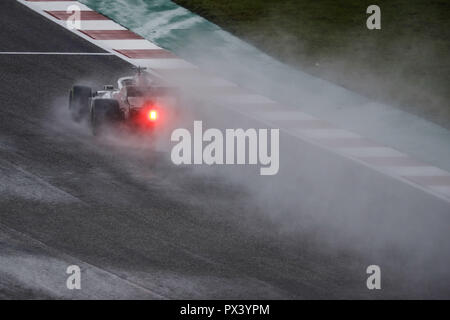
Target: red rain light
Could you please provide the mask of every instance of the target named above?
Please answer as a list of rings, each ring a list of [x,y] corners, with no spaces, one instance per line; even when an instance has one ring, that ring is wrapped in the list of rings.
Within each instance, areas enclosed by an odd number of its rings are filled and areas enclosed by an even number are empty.
[[[157,116],[157,111],[155,110],[150,110],[148,113],[148,118],[150,121],[154,121],[157,120],[158,114]]]

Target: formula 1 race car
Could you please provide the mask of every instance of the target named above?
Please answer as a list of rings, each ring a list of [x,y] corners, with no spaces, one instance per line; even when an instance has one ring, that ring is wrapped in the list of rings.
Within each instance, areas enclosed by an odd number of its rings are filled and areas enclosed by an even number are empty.
[[[78,122],[87,119],[92,129],[92,134],[97,135],[103,126],[118,124],[123,127],[141,130],[151,130],[159,123],[163,112],[160,101],[168,98],[177,99],[176,89],[168,86],[164,86],[162,82],[154,76],[149,73],[145,72],[145,68],[137,67],[137,73],[133,76],[118,78],[118,88],[111,85],[104,85],[103,90],[93,91],[91,87],[76,85],[70,90],[69,103],[69,108],[72,118]]]

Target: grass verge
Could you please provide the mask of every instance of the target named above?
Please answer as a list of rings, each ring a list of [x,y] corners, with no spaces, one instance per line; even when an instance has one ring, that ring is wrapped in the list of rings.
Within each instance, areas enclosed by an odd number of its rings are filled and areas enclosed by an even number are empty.
[[[173,0],[178,4],[204,17],[276,58],[311,74],[331,81],[376,100],[391,104],[428,119],[450,130],[450,63],[449,59],[450,45],[450,3],[446,0],[379,0],[375,2],[363,0],[183,0]],[[381,30],[368,30],[366,26],[366,8],[371,4],[377,4],[381,9]]]

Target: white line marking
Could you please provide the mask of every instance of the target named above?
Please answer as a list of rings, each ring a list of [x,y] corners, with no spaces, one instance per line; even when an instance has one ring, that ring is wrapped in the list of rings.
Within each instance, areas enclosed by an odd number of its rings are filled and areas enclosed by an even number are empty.
[[[110,56],[115,54],[107,52],[105,53],[101,53],[81,52],[0,52],[0,55],[97,55],[101,56],[103,55]]]
[[[222,88],[237,87],[236,84],[224,79],[211,75],[206,74],[194,69],[194,72],[189,71],[192,69],[184,69],[178,72],[171,74],[167,74],[167,73],[167,69],[159,69],[162,73],[166,72],[164,76],[167,79],[181,86],[188,87],[186,88],[213,87]],[[158,69],[153,69],[157,72],[158,72]],[[186,70],[188,72],[182,72]]]
[[[146,40],[142,39],[133,39],[131,40],[98,40],[98,43],[103,46],[107,47],[111,49],[118,49],[116,50],[125,49],[161,49],[160,47]]]
[[[391,148],[383,147],[373,147],[347,148],[343,147],[345,148],[336,148],[340,151],[346,154],[357,157],[400,157],[405,156],[404,154],[398,151]]]
[[[42,10],[55,11],[66,11],[68,7],[72,5],[76,5],[79,6],[82,11],[93,11],[93,10],[77,1],[50,1],[48,2],[27,2],[28,5],[36,7]]]
[[[434,191],[444,195],[448,197],[450,197],[450,187],[446,186],[429,186],[430,189]]]
[[[111,20],[80,20],[80,30],[129,30]]]
[[[131,58],[129,59],[133,61],[133,64],[147,67],[152,69],[156,68],[163,69],[179,69],[177,68],[186,69],[196,69],[197,67],[193,65],[182,59],[168,59],[164,58],[160,59],[135,59]]]
[[[424,176],[449,175],[449,173],[441,169],[435,167],[429,166],[400,166],[398,167],[384,167],[383,169],[390,172],[390,173],[395,174],[402,176]]]

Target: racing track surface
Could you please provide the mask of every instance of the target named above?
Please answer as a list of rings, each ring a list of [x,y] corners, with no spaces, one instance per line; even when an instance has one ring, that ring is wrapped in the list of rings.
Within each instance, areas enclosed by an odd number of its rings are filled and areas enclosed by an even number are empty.
[[[403,266],[386,266],[385,289],[378,292],[368,291],[365,286],[365,267],[373,262],[351,251],[326,249],[313,235],[306,233],[285,233],[270,216],[258,213],[263,208],[254,205],[245,185],[224,180],[220,176],[195,174],[191,168],[175,168],[163,152],[140,151],[130,146],[98,142],[79,127],[70,125],[59,110],[66,107],[66,92],[76,82],[83,78],[99,85],[130,73],[130,66],[114,56],[54,56],[0,55],[0,98],[2,102],[0,127],[0,298],[278,298],[312,298],[449,297],[446,281],[417,286],[397,277],[404,271]],[[0,1],[0,51],[101,52],[97,48],[29,10],[13,0]],[[65,288],[66,266],[78,264],[83,270],[81,291],[70,291]],[[423,203],[431,203],[430,197],[424,196]]]

